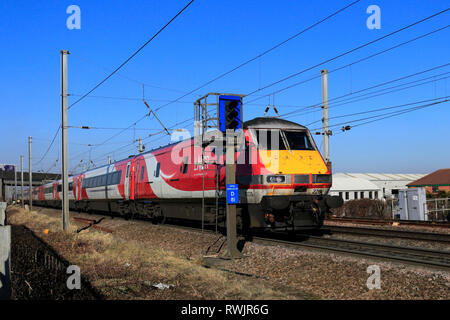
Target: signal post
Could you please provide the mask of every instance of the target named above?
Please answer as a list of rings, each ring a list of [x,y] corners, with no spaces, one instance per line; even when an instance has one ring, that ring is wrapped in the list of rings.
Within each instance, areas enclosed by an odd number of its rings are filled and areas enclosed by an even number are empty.
[[[243,122],[242,99],[245,95],[233,94],[209,93],[194,103],[195,107],[195,137],[201,137],[202,155],[203,159],[204,148],[214,142],[225,143],[226,147],[225,161],[226,167],[226,218],[227,240],[227,249],[221,257],[227,259],[239,258],[243,256],[237,247],[237,205],[239,202],[239,191],[236,182],[235,151],[236,130],[243,130]],[[215,141],[216,137],[211,134],[207,134],[208,129],[214,129],[218,130],[224,134],[225,139],[221,138]],[[204,216],[204,200],[203,198],[202,211],[202,216]],[[215,100],[215,103],[208,102],[208,100]],[[201,160],[203,165],[205,160]]]

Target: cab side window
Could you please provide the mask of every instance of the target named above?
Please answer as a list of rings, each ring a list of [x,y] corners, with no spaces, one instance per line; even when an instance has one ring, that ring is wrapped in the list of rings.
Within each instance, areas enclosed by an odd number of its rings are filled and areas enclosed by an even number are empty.
[[[159,177],[160,173],[160,163],[158,162],[156,166],[156,167],[154,175],[155,177]]]

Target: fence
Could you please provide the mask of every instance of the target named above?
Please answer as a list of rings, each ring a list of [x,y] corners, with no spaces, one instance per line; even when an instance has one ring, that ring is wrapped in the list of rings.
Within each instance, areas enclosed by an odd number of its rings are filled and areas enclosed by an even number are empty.
[[[390,198],[392,199],[380,200],[376,200],[362,199],[346,201],[342,207],[331,210],[333,214],[337,216],[358,217],[362,217],[384,219],[400,219],[400,204],[398,198]],[[424,205],[425,213],[429,221],[449,221],[450,205],[450,198],[439,198],[435,199],[427,199]]]
[[[449,219],[450,205],[450,198],[436,198],[434,199],[427,199],[426,202],[426,210],[428,217],[429,220],[438,221],[448,221]]]

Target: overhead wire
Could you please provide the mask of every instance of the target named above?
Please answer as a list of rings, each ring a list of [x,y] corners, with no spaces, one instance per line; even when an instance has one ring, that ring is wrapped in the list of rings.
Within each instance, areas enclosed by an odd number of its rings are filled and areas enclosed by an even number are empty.
[[[282,41],[274,46],[236,66],[227,71],[222,73],[214,78],[193,89],[181,96],[155,109],[155,112],[169,105],[179,101],[181,99],[191,94],[224,77],[252,62],[259,59],[270,52],[290,41],[296,38],[302,34],[310,30],[331,18],[351,7],[361,0],[357,0],[336,11],[332,13],[326,17],[307,27],[303,29],[294,35]]]
[[[370,41],[332,57],[324,60],[320,62],[308,67],[303,69],[288,76],[284,77],[265,86],[257,89],[246,94],[246,97],[250,96],[256,93],[297,76],[320,66],[338,59],[380,41],[412,27],[436,17],[450,10],[450,8],[448,8],[435,13],[434,14],[403,27]]]
[[[443,27],[436,29],[401,43],[386,49],[382,50],[370,55],[347,64],[327,71],[329,75],[330,74],[343,69],[370,59],[400,47],[431,35],[438,32],[442,31],[448,28],[450,25],[448,25]],[[259,100],[265,97],[270,97],[270,96],[292,88],[319,78],[322,78],[320,74],[310,78],[300,81],[279,89],[275,91],[258,97],[245,103],[248,105],[255,101]]]
[[[86,93],[69,106],[68,109],[72,108],[75,105],[81,101],[91,93],[94,91],[104,83],[116,73],[126,64],[132,59],[143,49],[154,39],[168,26],[184,11],[196,0],[192,0],[183,8],[171,19],[161,28],[147,41],[139,48],[128,58],[123,62],[106,77],[102,80]]]
[[[364,114],[376,112],[393,109],[399,108],[416,104],[427,102],[449,98],[450,96],[445,96],[441,97],[429,99],[403,104],[392,106],[368,110],[359,112],[349,113],[349,114],[333,116],[328,118],[329,120],[334,119],[348,117],[352,117],[352,116]],[[322,120],[319,120],[312,122],[305,125],[305,127],[318,122]],[[313,130],[318,130],[316,129],[310,129]]]
[[[417,106],[401,110],[395,111],[390,112],[378,115],[371,116],[357,119],[347,121],[335,124],[329,125],[329,128],[333,128],[336,127],[350,123],[362,121],[364,120],[376,118],[383,117],[382,119],[388,118],[382,116],[391,115],[395,115],[417,110],[427,107],[439,104],[448,102],[449,100],[448,98],[443,100],[419,106]],[[316,128],[311,129],[311,131],[318,130],[322,128],[320,127]],[[359,126],[359,124],[357,125],[351,126],[352,128],[358,126]]]
[[[435,77],[429,77],[390,87],[380,90],[361,95],[344,100],[340,101],[336,101],[329,104],[329,109],[341,106],[352,104],[361,101],[388,94],[421,86],[438,81],[444,80],[449,78],[450,76],[444,77],[423,82],[424,80],[429,79]],[[288,112],[289,117],[296,117],[307,114],[320,112],[320,110],[314,109],[316,110],[307,111],[297,114],[294,112]],[[405,87],[401,87],[412,83],[416,83],[418,82],[422,82],[417,84]],[[449,74],[450,72],[446,72],[441,75]],[[387,90],[395,88],[397,89],[387,91]],[[287,114],[282,115],[286,116]],[[299,112],[303,110],[299,110]]]

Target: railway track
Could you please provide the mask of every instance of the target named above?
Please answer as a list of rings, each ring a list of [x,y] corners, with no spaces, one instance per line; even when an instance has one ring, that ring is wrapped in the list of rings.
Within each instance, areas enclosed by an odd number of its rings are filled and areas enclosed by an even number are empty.
[[[450,252],[437,250],[398,246],[376,243],[348,240],[328,238],[317,236],[297,236],[295,240],[282,239],[286,235],[274,233],[273,237],[261,236],[256,236],[252,237],[252,242],[271,245],[276,244],[292,247],[302,247],[312,249],[317,249],[354,255],[359,256],[380,258],[386,260],[442,269],[450,271]],[[200,232],[202,231],[197,228],[170,224],[169,227],[178,228]],[[204,232],[212,233],[215,231],[205,229]]]
[[[304,235],[298,236],[293,240],[289,239],[285,239],[285,235],[275,233],[268,237],[254,236],[252,240],[253,242],[272,245],[279,244],[291,247],[299,247],[324,250],[332,252],[337,252],[360,256],[380,258],[384,260],[394,261],[430,267],[437,267],[441,269],[450,270],[450,252],[427,249],[409,247],[405,247],[376,243],[330,238],[326,238],[318,236]],[[167,224],[167,227],[189,230],[197,232],[201,232],[202,230],[196,227],[174,224]],[[77,221],[93,226],[99,224],[100,221],[96,221],[92,219],[72,217]],[[203,232],[213,233],[214,230],[204,229]],[[98,226],[99,230],[110,232],[110,229],[104,230]]]
[[[330,221],[345,222],[361,224],[384,225],[388,225],[394,223],[398,223],[401,225],[417,226],[421,226],[437,228],[450,228],[450,222],[421,221],[415,220],[397,220],[387,219],[361,218],[337,217],[330,217],[325,219],[325,221]]]
[[[437,267],[441,269],[450,270],[450,252],[426,249],[405,247],[374,243],[320,237],[314,236],[310,236],[301,241],[294,241],[279,239],[271,239],[259,237],[253,237],[257,242],[269,244],[275,243],[295,247],[303,247],[344,253],[361,256],[374,257],[394,261],[401,262],[429,267]]]
[[[371,236],[391,238],[398,238],[416,240],[425,241],[429,241],[445,243],[450,243],[450,234],[441,233],[423,232],[402,230],[377,229],[365,227],[337,226],[326,225],[322,230],[326,232],[328,231],[332,234],[350,234],[367,236]]]

